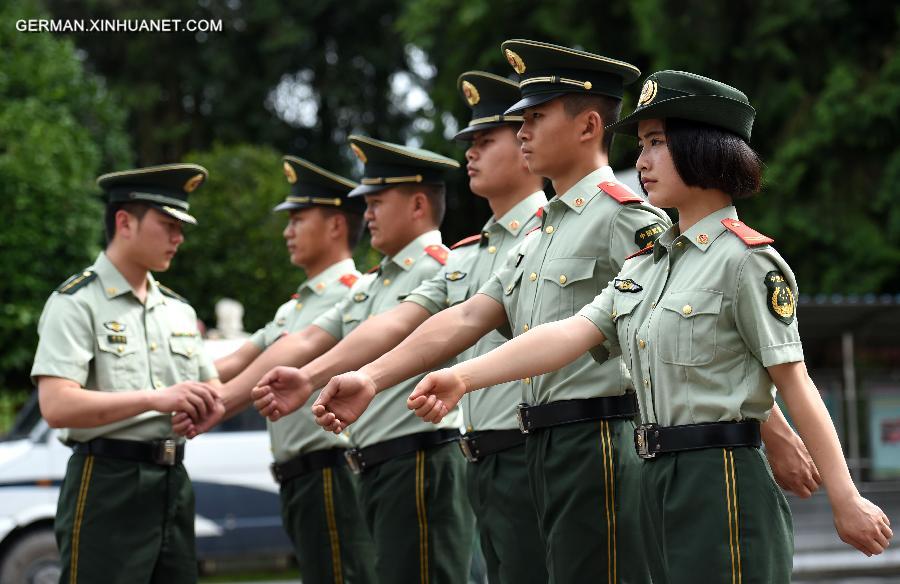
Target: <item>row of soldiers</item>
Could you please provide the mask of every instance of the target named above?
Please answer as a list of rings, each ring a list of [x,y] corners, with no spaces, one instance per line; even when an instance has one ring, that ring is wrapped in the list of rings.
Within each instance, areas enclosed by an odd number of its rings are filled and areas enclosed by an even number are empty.
[[[285,528],[294,543],[304,583],[465,583],[476,529],[491,582],[737,582],[765,572],[766,581],[786,582],[790,575],[789,515],[780,489],[740,481],[728,451],[757,451],[762,438],[777,483],[807,497],[822,480],[803,444],[771,401],[760,406],[739,391],[719,397],[725,416],[694,433],[700,448],[712,448],[709,430],[724,423],[740,423],[741,434],[714,444],[725,449],[726,473],[684,467],[711,490],[701,504],[665,499],[642,524],[643,509],[673,486],[646,493],[640,467],[656,455],[635,439],[634,418],[682,411],[692,397],[664,386],[653,403],[636,399],[633,365],[605,344],[548,373],[495,383],[438,412],[442,397],[422,377],[455,357],[462,362],[491,352],[529,329],[575,316],[612,282],[636,305],[643,287],[632,279],[615,279],[629,257],[648,255],[657,236],[679,231],[666,214],[618,182],[607,161],[625,87],[639,78],[640,70],[626,62],[540,42],[512,39],[501,47],[518,81],[478,70],[462,74],[457,85],[473,117],[455,139],[467,141],[466,166],[471,191],[488,201],[493,215],[478,233],[447,248],[438,229],[445,211],[445,180],[460,164],[436,153],[355,135],[348,142],[365,169],[359,184],[292,155],[282,161],[290,192],[275,211],[289,213],[283,234],[292,263],[304,269],[308,277],[270,322],[233,353],[212,363],[204,354],[194,312],[185,299],[158,283],[151,273],[166,270],[183,238],[182,223],[194,223],[187,198],[208,176],[197,165],[179,164],[106,174],[97,181],[107,195],[107,247],[92,266],[64,282],[49,299],[39,324],[40,340],[33,369],[44,416],[74,449],[60,495],[56,526],[66,582],[194,582],[193,495],[183,467],[184,442],[252,404],[268,419]],[[743,93],[709,78],[664,70],[647,78],[629,127],[635,135],[638,116],[695,120],[748,142],[754,113]],[[682,345],[678,353],[660,358],[679,366],[687,382],[702,358],[704,315],[718,314],[722,299],[704,288],[700,300],[687,299],[671,333]],[[793,302],[797,288],[780,263],[750,319],[777,318],[772,334],[784,346],[799,345]],[[365,275],[358,272],[351,256],[364,224],[383,260]],[[751,529],[758,500],[782,509],[770,524],[781,538]],[[761,244],[735,216],[721,223],[748,249]],[[550,178],[557,195],[547,201],[542,177]],[[704,250],[715,238],[704,232],[693,243]],[[645,153],[658,143],[641,138]],[[701,380],[718,388],[726,378]],[[797,360],[796,351],[784,351],[782,359]]]

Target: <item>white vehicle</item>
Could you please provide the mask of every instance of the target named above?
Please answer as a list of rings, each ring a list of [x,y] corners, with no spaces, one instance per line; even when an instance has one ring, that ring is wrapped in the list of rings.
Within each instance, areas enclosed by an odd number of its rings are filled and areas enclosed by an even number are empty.
[[[188,442],[184,462],[193,483],[196,501],[197,556],[202,568],[213,570],[217,565],[261,564],[286,566],[293,555],[292,547],[282,527],[278,489],[268,470],[272,457],[264,420],[252,409],[221,424],[213,431]],[[50,428],[41,417],[35,395],[19,415],[10,433],[0,443],[0,584],[57,584],[60,571],[53,525],[59,491],[71,451],[57,439],[57,431]]]

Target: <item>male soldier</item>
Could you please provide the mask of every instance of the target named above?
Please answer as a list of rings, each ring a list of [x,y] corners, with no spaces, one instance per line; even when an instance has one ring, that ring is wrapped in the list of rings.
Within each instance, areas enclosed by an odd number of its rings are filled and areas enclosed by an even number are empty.
[[[393,351],[365,368],[371,379],[327,388],[314,407],[319,423],[337,432],[354,420],[380,388],[434,366],[467,347],[491,329],[508,326],[517,334],[535,325],[572,316],[614,277],[627,256],[647,245],[670,221],[616,181],[606,162],[610,141],[602,126],[618,118],[623,85],[638,78],[639,70],[624,62],[534,41],[507,41],[502,48],[521,79],[522,100],[506,113],[523,113],[525,121],[518,134],[531,172],[551,178],[558,194],[544,209],[541,228],[529,236],[510,256],[510,264],[499,272],[471,299],[430,319]],[[529,478],[547,551],[546,558],[551,582],[571,582],[591,580],[645,582],[649,579],[636,523],[637,487],[634,474],[639,464],[632,445],[631,420],[636,408],[630,381],[618,358],[598,367],[587,354],[569,366],[539,378],[522,380],[521,429],[528,435],[526,450]],[[433,403],[434,397],[410,400],[411,408]]]
[[[416,377],[387,390],[354,429],[350,438],[356,447],[348,453],[348,461],[361,475],[361,503],[376,549],[376,571],[379,582],[465,582],[472,548],[473,520],[463,494],[462,474],[465,463],[456,450],[460,424],[458,414],[450,415],[437,428],[424,425],[405,407],[405,397],[421,377]],[[444,173],[459,166],[455,161],[425,150],[409,148],[360,136],[350,136],[351,147],[364,164],[364,179],[348,196],[364,196],[367,204],[366,215],[374,247],[386,255],[373,273],[359,281],[343,301],[304,330],[281,340],[269,350],[271,360],[281,354],[279,363],[305,364],[326,352],[368,318],[395,306],[423,281],[434,276],[446,262],[449,250],[442,246],[438,228],[444,213]],[[282,377],[297,370],[279,366],[260,380],[253,398],[266,400],[267,386],[280,387]],[[256,404],[270,420],[277,420],[289,410],[278,411]]]
[[[347,467],[344,455],[348,443],[345,437],[327,435],[316,426],[311,411],[303,409],[268,425],[274,457],[273,474],[280,485],[283,523],[293,543],[303,581],[310,584],[347,582],[364,584],[374,582],[374,550],[358,503],[358,481]],[[216,361],[221,381],[229,382],[281,336],[304,329],[343,298],[359,278],[351,253],[361,235],[364,204],[360,198],[347,198],[348,194],[357,184],[295,156],[285,156],[282,165],[291,190],[287,197],[274,211],[289,211],[289,220],[283,234],[292,263],[305,271],[306,279],[291,299],[280,306],[271,322],[257,332],[235,352]],[[226,383],[221,392],[228,409],[227,416],[243,409],[249,402],[251,383]]]
[[[303,387],[320,387],[333,375],[364,364],[391,349],[429,316],[472,296],[501,264],[508,251],[539,223],[539,211],[547,201],[541,189],[542,178],[530,173],[521,153],[516,133],[523,119],[519,115],[505,115],[505,110],[519,99],[518,83],[488,73],[476,71],[461,74],[457,84],[464,101],[472,110],[472,121],[455,138],[471,142],[466,154],[471,192],[487,199],[494,213],[480,233],[456,244],[443,270],[412,292],[398,307],[367,320],[332,350],[298,371],[293,397],[301,398]],[[460,442],[469,461],[467,477],[469,498],[478,522],[490,582],[547,583],[541,537],[526,474],[524,436],[519,432],[514,413],[522,392],[518,383],[508,383],[465,399],[463,408],[467,432]],[[498,332],[491,332],[459,357],[464,360],[491,351],[505,340]],[[369,378],[347,376],[347,383]]]
[[[205,168],[191,164],[173,164],[102,175],[97,183],[108,195],[105,224],[108,245],[92,266],[65,281],[49,298],[38,325],[40,338],[31,374],[38,386],[41,411],[51,427],[63,428],[60,438],[74,449],[60,492],[55,527],[62,560],[61,582],[130,583],[134,582],[193,583],[197,577],[194,537],[194,500],[192,486],[183,466],[184,444],[173,432],[170,416],[174,411],[185,411],[197,424],[222,410],[216,390],[218,383],[212,362],[205,357],[194,311],[185,299],[156,282],[150,271],[165,271],[183,240],[182,223],[197,224],[189,213],[188,196],[208,177]]]

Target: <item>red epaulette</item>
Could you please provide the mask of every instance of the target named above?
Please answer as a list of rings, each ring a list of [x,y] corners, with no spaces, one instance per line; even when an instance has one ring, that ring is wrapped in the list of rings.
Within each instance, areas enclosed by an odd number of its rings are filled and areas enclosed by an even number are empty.
[[[770,244],[774,242],[773,239],[758,232],[748,226],[741,221],[733,219],[723,219],[721,222],[725,228],[733,233],[749,247]]]
[[[628,255],[625,259],[626,261],[632,258],[648,254],[652,252],[654,246],[654,242],[650,242],[649,244],[640,250],[632,254]]]
[[[339,278],[339,282],[349,288],[351,288],[358,280],[360,276],[350,273],[344,275]]]
[[[441,265],[445,265],[449,254],[449,249],[442,245],[431,245],[424,248],[424,252],[439,262]]]
[[[291,295],[291,299],[298,299],[299,297],[299,293],[295,293]]]
[[[378,271],[381,266],[380,262],[379,264],[377,264],[368,270],[367,270],[366,274],[374,273]]]
[[[598,184],[597,186],[607,194],[621,204],[637,202],[643,202],[643,199],[639,196],[633,193],[622,184],[614,181],[605,181]]]
[[[482,236],[480,233],[465,238],[457,242],[451,246],[450,250],[460,247],[473,244],[474,243],[480,242]]]

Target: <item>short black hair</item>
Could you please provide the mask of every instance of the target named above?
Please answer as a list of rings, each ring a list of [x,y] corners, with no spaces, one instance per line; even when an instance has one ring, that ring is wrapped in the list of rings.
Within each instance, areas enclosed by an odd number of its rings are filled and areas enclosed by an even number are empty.
[[[761,185],[762,161],[758,155],[743,138],[727,130],[700,122],[668,117],[664,122],[667,145],[677,172],[686,185],[706,189],[718,189],[728,194],[735,200],[751,197],[759,191]]]
[[[619,121],[623,101],[612,97],[592,94],[566,94],[561,97],[565,111],[569,117],[573,118],[589,109],[597,112],[601,119],[604,126],[608,126]],[[601,146],[603,152],[609,152],[614,136],[614,132],[604,130],[604,134]]]
[[[347,242],[348,246],[351,251],[356,247],[362,236],[364,227],[363,213],[358,213],[345,211],[338,209],[320,206],[319,208],[325,217],[330,217],[336,214],[340,214],[344,216],[346,222],[347,232]]]
[[[116,232],[116,223],[115,218],[116,214],[119,210],[123,210],[136,217],[140,223],[150,208],[149,204],[138,202],[119,202],[107,204],[105,211],[104,224],[107,247],[112,241]]]

